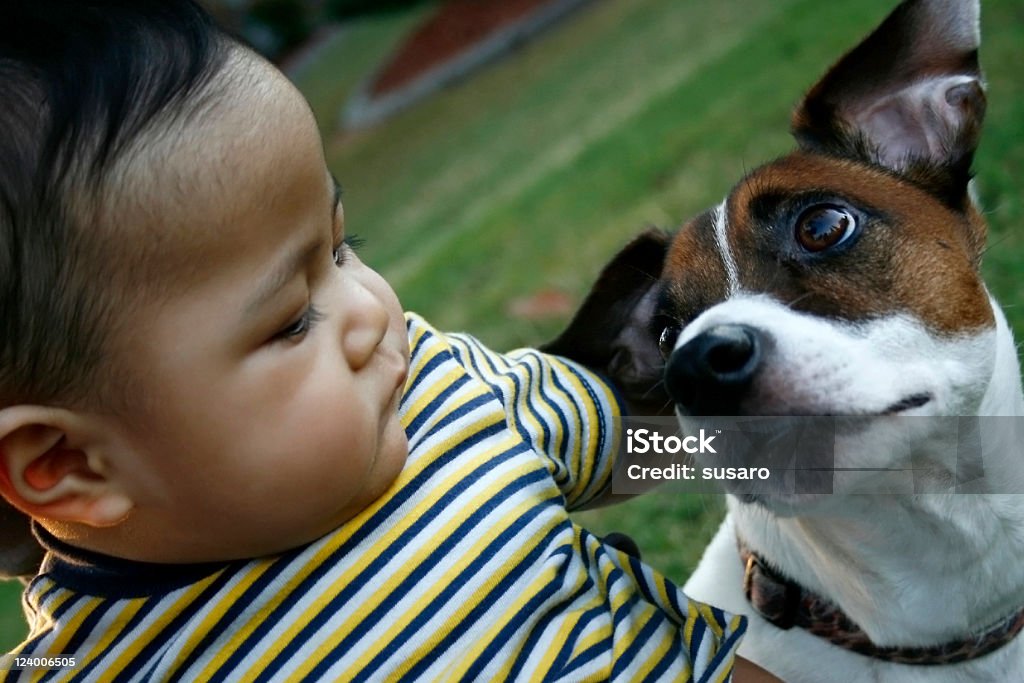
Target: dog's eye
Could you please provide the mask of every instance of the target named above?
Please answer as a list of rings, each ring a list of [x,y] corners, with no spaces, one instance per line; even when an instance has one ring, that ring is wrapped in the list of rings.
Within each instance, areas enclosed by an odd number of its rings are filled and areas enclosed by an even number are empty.
[[[856,227],[856,221],[849,211],[841,207],[833,205],[818,205],[807,210],[798,219],[796,229],[796,237],[801,246],[811,252],[819,252],[838,245],[847,240],[853,233]]]
[[[667,360],[673,351],[680,332],[680,327],[675,324],[668,324],[662,330],[659,337],[658,344],[659,350],[663,359]]]

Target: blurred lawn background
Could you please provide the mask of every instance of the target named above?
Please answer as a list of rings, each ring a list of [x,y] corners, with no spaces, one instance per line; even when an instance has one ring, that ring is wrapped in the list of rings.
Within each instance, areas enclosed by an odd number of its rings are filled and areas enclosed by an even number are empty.
[[[310,101],[324,130],[329,164],[343,185],[348,231],[367,239],[360,256],[393,283],[406,308],[423,314],[441,329],[470,331],[498,350],[550,340],[568,318],[524,319],[513,314],[510,302],[555,290],[580,300],[601,267],[625,241],[648,225],[671,227],[718,201],[745,171],[791,148],[787,118],[793,105],[829,64],[864,35],[896,4],[893,0],[775,0],[599,0],[506,59],[378,126],[357,132],[335,132],[338,113],[351,91],[430,7],[426,6],[350,23],[293,77]],[[1022,0],[984,0],[982,60],[988,76],[990,103],[983,145],[977,161],[978,189],[992,228],[984,272],[1020,337],[1024,339],[1024,233],[1020,178],[1024,177],[1024,7]],[[720,497],[653,494],[614,508],[580,514],[581,523],[599,532],[622,531],[635,537],[649,562],[679,582],[685,581],[722,516]],[[5,650],[25,635],[16,584],[0,585],[0,643]]]

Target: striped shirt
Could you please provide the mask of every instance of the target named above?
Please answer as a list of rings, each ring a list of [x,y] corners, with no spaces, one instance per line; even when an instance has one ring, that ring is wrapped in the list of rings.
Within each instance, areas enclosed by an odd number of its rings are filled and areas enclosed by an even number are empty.
[[[67,546],[40,531],[49,552],[41,572],[28,587],[24,601],[32,632],[17,653],[25,656],[75,655],[76,668],[0,673],[0,680],[206,681],[353,680],[480,680],[485,681],[728,680],[744,619],[687,599],[678,587],[641,562],[606,545],[570,520],[567,511],[596,497],[608,487],[621,426],[617,399],[607,384],[576,364],[529,350],[497,355],[466,335],[443,335],[412,314],[407,317],[411,350],[410,376],[400,409],[411,447],[406,466],[387,494],[323,539],[278,557],[209,565],[155,565],[107,558]]]

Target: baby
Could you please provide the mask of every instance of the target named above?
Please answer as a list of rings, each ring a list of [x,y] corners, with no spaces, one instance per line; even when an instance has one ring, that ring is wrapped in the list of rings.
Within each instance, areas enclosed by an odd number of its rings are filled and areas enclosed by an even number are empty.
[[[6,4],[0,40],[0,489],[9,505],[28,516],[47,553],[23,600],[32,631],[15,654],[35,658],[61,655],[71,680],[393,680],[724,680],[732,670],[743,619],[688,600],[673,583],[570,522],[566,509],[595,502],[608,490],[621,407],[613,389],[583,367],[533,351],[496,355],[466,335],[444,335],[402,308],[388,283],[359,260],[348,240],[338,185],[327,170],[315,120],[301,95],[275,68],[221,32],[189,0],[38,1]]]

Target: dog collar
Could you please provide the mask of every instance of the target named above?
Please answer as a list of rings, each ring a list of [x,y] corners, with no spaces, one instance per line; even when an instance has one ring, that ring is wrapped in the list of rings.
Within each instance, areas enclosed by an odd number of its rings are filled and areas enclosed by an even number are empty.
[[[875,645],[858,625],[849,618],[838,606],[786,577],[770,566],[742,540],[738,538],[738,547],[741,560],[745,566],[743,585],[745,596],[758,614],[777,627],[786,630],[797,626],[842,648],[881,660],[908,665],[945,665],[959,663],[984,656],[1010,642],[1024,627],[1024,608],[1019,609],[981,633],[940,645],[919,647],[883,647]]]

